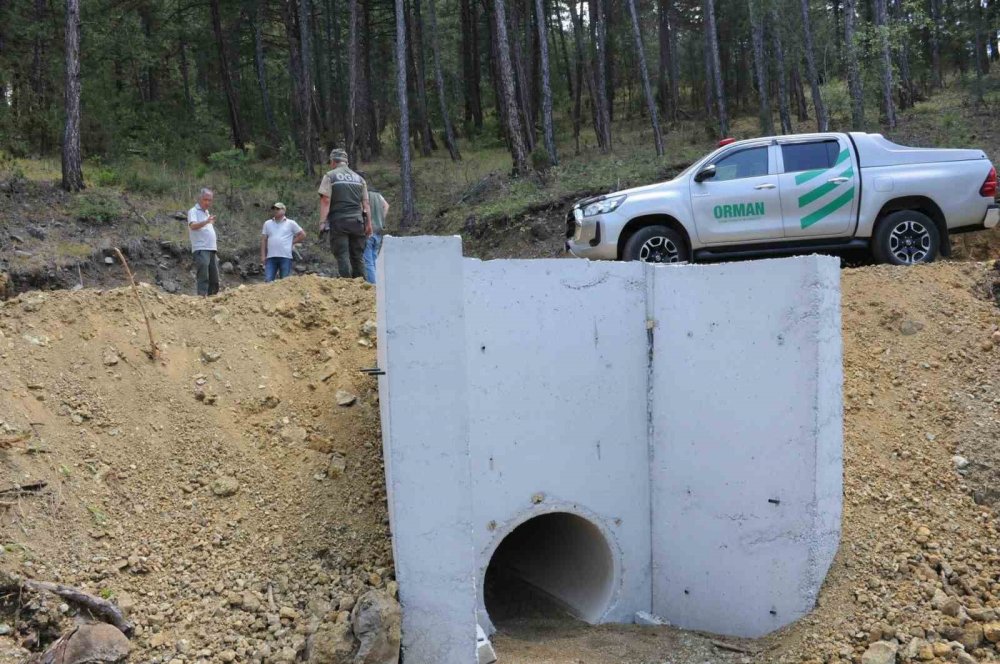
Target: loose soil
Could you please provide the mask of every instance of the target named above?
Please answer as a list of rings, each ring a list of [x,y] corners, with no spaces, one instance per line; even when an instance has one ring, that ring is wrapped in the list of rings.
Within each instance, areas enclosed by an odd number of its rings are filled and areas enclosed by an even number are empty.
[[[356,370],[373,364],[373,290],[353,281],[305,277],[235,289],[209,299],[166,295],[149,286],[141,289],[163,352],[160,362],[148,359],[145,326],[129,290],[28,293],[0,305],[0,424],[2,488],[45,481],[46,487],[0,503],[1,570],[74,585],[124,602],[139,625],[134,662],[216,662],[224,650],[247,662],[296,662],[312,629],[341,612],[372,585],[394,591],[380,451],[376,383]],[[914,268],[868,267],[842,271],[845,381],[845,504],[841,548],[813,614],[761,641],[724,639],[666,628],[587,627],[558,616],[504,621],[495,643],[504,664],[701,664],[705,662],[859,662],[871,641],[892,640],[930,661],[994,661],[1000,656],[992,639],[1000,639],[1000,559],[995,487],[1000,485],[1000,309],[991,294],[1000,274],[990,263],[950,262]],[[8,597],[0,619],[16,632],[0,639],[0,663],[21,660],[20,644],[49,639],[68,618],[52,598],[36,598],[15,617]],[[338,395],[358,397],[352,406],[338,406]]]

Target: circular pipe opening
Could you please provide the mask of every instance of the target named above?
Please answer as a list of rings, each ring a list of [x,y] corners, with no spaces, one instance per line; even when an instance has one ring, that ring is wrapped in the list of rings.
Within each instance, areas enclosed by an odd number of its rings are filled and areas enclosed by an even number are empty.
[[[567,613],[588,623],[595,623],[602,618],[612,597],[614,574],[614,561],[611,548],[599,528],[585,518],[570,513],[558,512],[537,516],[522,524],[505,537],[492,556],[484,578],[484,603],[493,625],[517,618],[554,616]]]

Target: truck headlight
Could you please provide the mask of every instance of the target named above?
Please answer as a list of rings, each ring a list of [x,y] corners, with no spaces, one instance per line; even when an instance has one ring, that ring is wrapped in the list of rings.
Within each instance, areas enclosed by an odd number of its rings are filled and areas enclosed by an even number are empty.
[[[586,217],[609,213],[617,209],[626,198],[626,195],[612,197],[589,204],[583,210],[583,216]]]

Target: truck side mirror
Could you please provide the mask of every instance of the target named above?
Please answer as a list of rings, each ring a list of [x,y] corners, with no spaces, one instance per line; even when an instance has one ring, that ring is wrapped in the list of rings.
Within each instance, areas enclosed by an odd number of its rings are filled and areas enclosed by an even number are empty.
[[[700,183],[708,179],[713,178],[716,174],[716,166],[713,164],[709,164],[698,171],[694,178],[696,182]]]

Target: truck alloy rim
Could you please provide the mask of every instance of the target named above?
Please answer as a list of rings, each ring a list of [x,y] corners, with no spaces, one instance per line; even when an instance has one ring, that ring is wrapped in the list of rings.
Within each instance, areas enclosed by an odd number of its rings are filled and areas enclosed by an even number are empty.
[[[655,236],[646,241],[641,247],[639,253],[639,260],[643,262],[660,263],[675,263],[680,261],[678,246],[669,239],[663,236]]]
[[[923,262],[929,255],[932,243],[929,232],[922,223],[915,221],[903,221],[895,226],[890,233],[889,240],[889,249],[891,254],[902,263],[911,264]]]

